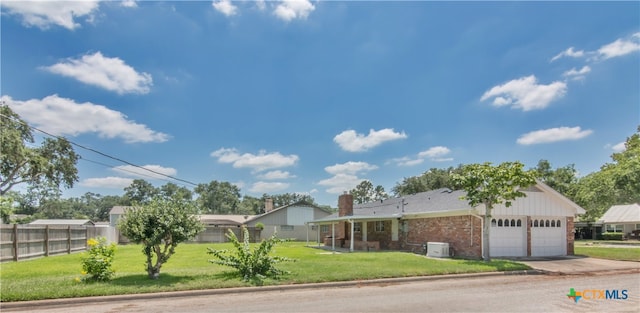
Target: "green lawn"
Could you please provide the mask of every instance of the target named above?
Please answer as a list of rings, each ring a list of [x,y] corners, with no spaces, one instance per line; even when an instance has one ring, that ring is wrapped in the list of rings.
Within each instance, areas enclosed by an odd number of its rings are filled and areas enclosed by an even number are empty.
[[[213,264],[207,261],[213,256],[206,254],[207,246],[216,249],[231,249],[231,244],[183,244],[178,246],[176,254],[163,266],[159,280],[151,280],[147,278],[141,246],[135,245],[118,246],[115,256],[114,267],[116,274],[112,281],[104,283],[86,283],[78,281],[81,276],[81,254],[62,255],[17,262],[5,262],[0,265],[0,302],[91,296],[158,292],[164,291],[192,290],[251,286],[241,281],[231,268]],[[370,252],[334,254],[323,250],[306,247],[301,242],[290,242],[276,247],[275,254],[297,259],[297,262],[279,264],[281,268],[292,272],[278,280],[266,279],[264,285],[291,284],[356,280],[395,277],[520,270],[529,269],[526,265],[510,261],[494,260],[489,263],[459,259],[447,260],[429,259],[415,254],[399,252]]]
[[[640,261],[640,248],[609,247],[576,245],[574,251],[576,255],[582,255],[597,258],[616,260],[631,261]]]

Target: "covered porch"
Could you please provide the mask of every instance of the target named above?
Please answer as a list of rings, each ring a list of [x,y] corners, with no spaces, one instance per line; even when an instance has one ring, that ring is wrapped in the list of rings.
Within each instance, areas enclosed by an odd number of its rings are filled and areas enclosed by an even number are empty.
[[[323,245],[334,251],[337,249],[347,249],[351,252],[356,251],[378,251],[382,249],[397,249],[399,244],[400,222],[400,216],[396,214],[385,216],[353,216],[331,217],[319,220],[308,222],[307,226],[314,226],[319,228],[315,241],[318,246]],[[309,245],[312,239],[308,238],[307,245]]]

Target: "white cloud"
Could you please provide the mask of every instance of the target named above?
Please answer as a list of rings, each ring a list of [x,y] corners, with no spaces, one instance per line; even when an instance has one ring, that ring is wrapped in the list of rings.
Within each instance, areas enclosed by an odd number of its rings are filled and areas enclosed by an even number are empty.
[[[399,166],[413,166],[421,164],[424,162],[424,158],[417,158],[413,159],[408,157],[403,157],[401,158],[396,158],[391,160],[391,162],[392,162]]]
[[[365,162],[356,162],[351,161],[341,164],[337,164],[330,166],[325,167],[325,171],[331,174],[354,174],[362,172],[367,172],[379,168],[375,165],[372,165]]]
[[[557,55],[552,58],[551,61],[552,62],[563,57],[570,57],[577,58],[582,57],[586,54],[583,50],[575,51],[573,46],[567,49],[568,50],[563,51]]]
[[[57,25],[72,30],[81,26],[74,19],[86,16],[89,21],[93,20],[93,13],[99,9],[99,1],[91,1],[87,0],[83,1],[10,1],[4,0],[0,2],[1,6],[7,9],[8,13],[21,16],[23,24],[28,27],[34,26],[44,30],[48,29],[51,25]]]
[[[622,152],[626,150],[626,142],[624,141],[610,147],[613,151],[617,153]]]
[[[561,127],[557,128],[554,128],[542,130],[534,131],[525,134],[521,136],[517,139],[517,143],[523,145],[527,145],[547,143],[557,142],[559,141],[576,140],[581,139],[590,135],[594,131],[590,130],[582,130],[581,127]]]
[[[212,6],[218,11],[225,15],[225,16],[229,16],[236,15],[237,13],[238,7],[232,4],[233,3],[229,0],[216,0],[212,2]]]
[[[573,68],[570,70],[563,73],[563,76],[568,77],[575,79],[580,79],[584,78],[584,74],[585,75],[591,71],[591,68],[588,66],[584,66],[579,70],[575,70],[577,69]]]
[[[418,153],[416,157],[412,157],[406,156],[405,157],[392,159],[391,162],[395,163],[398,166],[413,166],[421,164],[427,159],[433,162],[442,162],[453,161],[453,158],[445,157],[447,155],[451,153],[451,151],[449,148],[442,146],[435,146],[423,151]]]
[[[618,39],[613,42],[603,46],[597,50],[598,56],[603,59],[607,59],[626,55],[632,53],[636,51],[640,51],[640,42],[638,42],[640,38],[640,33],[635,33],[627,39]]]
[[[26,121],[39,128],[56,135],[69,135],[76,136],[83,133],[95,133],[104,138],[123,138],[127,143],[148,142],[166,142],[171,136],[149,129],[146,125],[127,120],[126,116],[120,112],[112,110],[104,106],[88,102],[82,103],[76,103],[73,99],[62,98],[57,95],[52,95],[41,99],[33,99],[25,101],[17,101],[8,96],[2,96],[0,99],[7,104]]]
[[[163,167],[159,165],[145,165],[141,168],[130,165],[123,165],[112,168],[118,172],[130,176],[146,178],[163,179],[167,177],[162,175],[173,176],[177,175],[177,170],[173,168]],[[161,174],[155,174],[159,172]]]
[[[567,88],[566,83],[557,81],[547,85],[538,84],[536,77],[533,75],[510,81],[504,84],[493,87],[482,95],[481,102],[494,97],[493,105],[498,107],[510,105],[513,108],[521,109],[527,111],[546,108],[551,102],[561,98],[565,95]]]
[[[258,176],[259,179],[270,180],[287,179],[296,177],[295,175],[291,175],[288,171],[284,171],[276,170],[274,171],[270,171],[266,173],[259,175]]]
[[[276,7],[273,12],[277,17],[283,20],[288,22],[294,19],[306,19],[311,12],[315,10],[315,6],[308,0],[282,0]]]
[[[326,192],[333,194],[340,194],[344,192],[352,189],[363,180],[356,175],[350,174],[337,174],[330,178],[319,181],[317,185],[327,186]]]
[[[121,6],[126,7],[133,8],[138,6],[136,0],[124,0],[121,2]]]
[[[249,190],[250,192],[255,193],[272,193],[282,191],[287,189],[290,185],[291,184],[280,182],[264,182],[261,181],[254,183]]]
[[[86,179],[80,182],[80,186],[81,185],[85,187],[100,188],[123,189],[131,185],[133,181],[133,178],[113,177],[105,177],[103,178],[92,178]]]
[[[79,59],[68,59],[64,62],[59,63],[43,68],[53,73],[73,78],[86,84],[92,85],[116,92],[119,94],[132,93],[145,94],[149,92],[150,88],[153,84],[151,75],[143,72],[139,73],[133,68],[120,59],[104,57],[100,52],[95,52],[97,53],[84,55]]]
[[[427,157],[432,159],[444,156],[450,153],[452,151],[448,148],[443,146],[436,146],[428,149],[419,153],[418,154],[419,157]]]
[[[263,150],[259,151],[258,155],[247,153],[241,154],[234,148],[230,149],[222,148],[211,153],[211,156],[218,158],[218,162],[223,163],[232,163],[234,168],[252,168],[254,171],[259,172],[270,169],[294,166],[300,158],[296,155],[291,155],[285,156],[278,152],[271,153],[267,153]]]
[[[329,193],[338,194],[352,189],[364,179],[358,178],[358,174],[377,169],[379,167],[363,162],[355,162],[351,161],[341,164],[337,164],[325,167],[325,171],[333,175],[333,177],[319,181],[319,185],[330,187],[326,190]]]
[[[408,138],[404,132],[398,133],[392,129],[386,128],[388,129],[382,129],[378,131],[371,129],[368,135],[360,134],[353,130],[346,130],[335,136],[333,140],[345,151],[356,152],[366,151],[383,143],[389,141]]]

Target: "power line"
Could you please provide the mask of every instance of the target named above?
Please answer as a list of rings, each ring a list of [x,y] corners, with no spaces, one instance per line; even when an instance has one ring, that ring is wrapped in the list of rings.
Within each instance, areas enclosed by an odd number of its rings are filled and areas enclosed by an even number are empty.
[[[0,113],[0,115],[4,117],[12,120],[16,122],[21,123],[32,129],[54,138],[66,140],[73,145],[80,148],[100,155],[119,162],[141,169],[152,173],[158,175],[165,177],[188,184],[195,186],[199,185],[187,180],[182,179],[169,175],[150,169],[144,167],[130,162],[117,157],[115,157],[97,150],[74,142],[62,136],[57,136],[35,127],[30,125],[27,123],[18,119]]]

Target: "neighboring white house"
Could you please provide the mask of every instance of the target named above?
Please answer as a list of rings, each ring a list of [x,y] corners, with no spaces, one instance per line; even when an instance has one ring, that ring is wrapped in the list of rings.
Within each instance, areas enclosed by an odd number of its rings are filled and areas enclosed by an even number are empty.
[[[621,205],[615,205],[609,208],[599,221],[603,223],[604,232],[613,232],[624,233],[627,238],[632,238],[637,237],[636,233],[634,237],[634,230],[640,230],[640,204],[634,203],[635,204]]]
[[[315,239],[318,235],[318,229],[314,226],[307,226],[307,222],[329,216],[331,212],[303,201],[287,205],[274,209],[272,199],[266,199],[265,204],[265,213],[248,220],[245,225],[249,227],[255,227],[257,223],[261,223],[265,226],[261,233],[261,238],[266,238],[271,237],[275,232],[279,238],[299,240]]]

